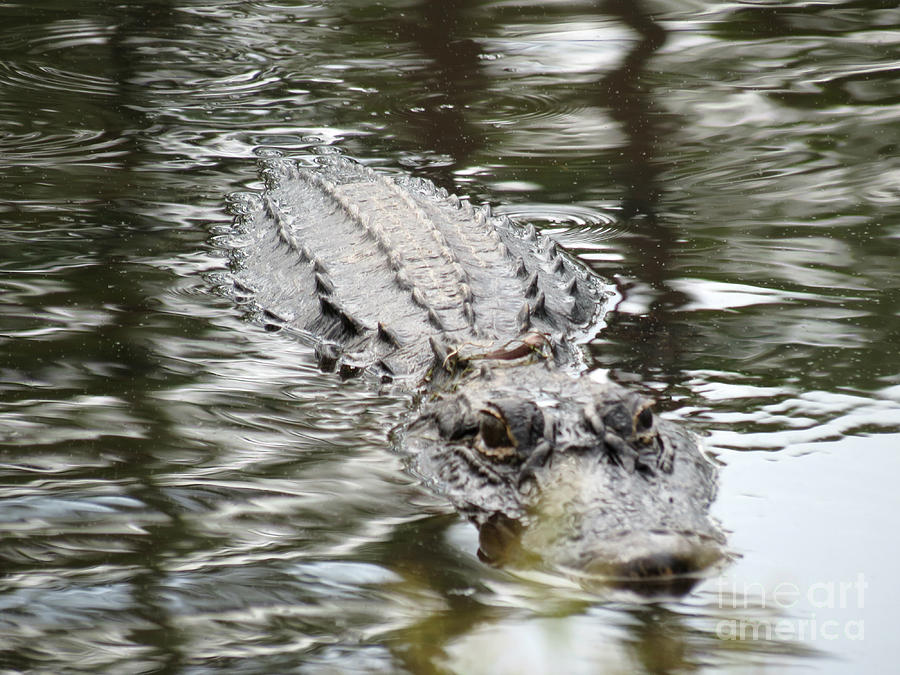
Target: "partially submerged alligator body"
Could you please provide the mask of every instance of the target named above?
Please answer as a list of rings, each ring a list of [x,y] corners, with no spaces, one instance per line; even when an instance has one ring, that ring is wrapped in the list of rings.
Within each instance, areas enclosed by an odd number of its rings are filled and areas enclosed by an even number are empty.
[[[494,562],[536,560],[548,566],[625,579],[677,578],[708,566],[721,555],[722,535],[707,514],[716,489],[716,474],[694,435],[654,415],[649,399],[588,374],[579,343],[597,333],[612,293],[608,286],[531,228],[521,228],[417,178],[384,175],[337,155],[324,155],[305,165],[275,156],[261,161],[265,192],[241,195],[237,200],[233,282],[271,322],[313,338],[323,367],[421,392],[420,401],[399,439],[412,458],[414,471],[480,528],[481,556]]]

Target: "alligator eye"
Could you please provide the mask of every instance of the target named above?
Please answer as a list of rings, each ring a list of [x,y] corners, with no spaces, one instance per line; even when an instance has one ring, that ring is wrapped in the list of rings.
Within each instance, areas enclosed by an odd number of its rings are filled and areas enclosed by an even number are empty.
[[[635,432],[640,433],[646,431],[652,428],[654,420],[652,409],[649,406],[642,409],[635,417]]]
[[[486,447],[493,448],[515,447],[516,443],[512,437],[508,426],[506,422],[499,413],[492,410],[481,410],[479,413],[479,428],[481,439]]]

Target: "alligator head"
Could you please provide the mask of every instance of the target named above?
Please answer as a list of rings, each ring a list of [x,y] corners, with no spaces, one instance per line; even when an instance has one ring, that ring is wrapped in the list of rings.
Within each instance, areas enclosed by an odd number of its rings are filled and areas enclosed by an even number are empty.
[[[494,563],[539,564],[626,583],[689,578],[721,557],[723,537],[707,513],[716,491],[716,475],[696,436],[656,416],[648,399],[609,382],[597,382],[587,376],[575,377],[540,362],[512,367],[497,362],[483,364],[446,393],[434,394],[408,429],[406,444],[415,454],[415,468],[480,528],[480,557]]]

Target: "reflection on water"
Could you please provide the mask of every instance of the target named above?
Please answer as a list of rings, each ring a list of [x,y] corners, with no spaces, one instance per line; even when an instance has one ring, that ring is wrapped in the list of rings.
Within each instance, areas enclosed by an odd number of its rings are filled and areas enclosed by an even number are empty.
[[[896,603],[894,522],[900,439],[900,255],[897,58],[900,16],[893,3],[860,0],[824,3],[526,3],[470,0],[313,3],[173,0],[126,3],[48,1],[0,6],[0,165],[4,186],[0,206],[0,664],[10,672],[650,672],[890,669],[887,608]],[[212,291],[225,264],[212,242],[225,224],[224,194],[257,186],[253,156],[260,146],[305,153],[328,145],[390,170],[411,170],[550,231],[602,275],[618,283],[623,300],[590,350],[596,366],[653,391],[668,415],[710,432],[709,444],[723,465],[719,511],[735,554],[731,564],[685,597],[648,599],[485,566],[476,560],[477,534],[408,474],[386,440],[409,406],[404,397],[319,373],[308,347],[242,320],[238,309]],[[840,596],[863,575],[863,594]]]

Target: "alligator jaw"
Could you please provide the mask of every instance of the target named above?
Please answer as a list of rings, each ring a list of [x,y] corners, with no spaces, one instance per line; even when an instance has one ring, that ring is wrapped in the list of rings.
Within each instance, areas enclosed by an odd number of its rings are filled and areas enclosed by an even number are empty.
[[[637,485],[638,499],[644,510],[639,513],[614,503],[627,488],[609,489],[608,478],[600,477],[579,458],[569,467],[552,467],[541,472],[551,477],[541,490],[536,503],[524,517],[515,520],[497,512],[483,520],[479,528],[480,556],[485,562],[509,566],[549,569],[579,578],[585,583],[626,587],[651,594],[661,590],[683,592],[723,557],[723,536],[707,517],[695,518],[689,505],[665,504],[647,497],[646,490]],[[581,474],[581,480],[572,478],[576,471]]]
[[[687,583],[698,578],[709,568],[723,558],[722,535],[708,519],[676,524],[675,518],[690,519],[690,513],[674,507],[668,509],[646,502],[647,512],[640,514],[629,514],[618,508],[606,508],[608,501],[599,502],[598,489],[592,487],[581,491],[576,506],[572,502],[549,505],[561,496],[549,488],[542,493],[540,506],[530,514],[527,526],[521,529],[518,552],[533,560],[540,559],[542,564],[588,580],[616,585],[640,586],[641,581],[654,585]],[[595,500],[592,508],[585,508],[584,499]],[[633,522],[623,523],[622,517],[632,517]]]
[[[561,532],[554,538],[547,538],[545,529],[549,524],[535,526],[535,520],[528,525],[495,513],[480,526],[478,555],[481,560],[491,565],[522,569],[544,569],[577,579],[583,586],[624,588],[648,596],[686,593],[712,568],[723,559],[722,537],[712,530],[704,534],[681,532],[624,532],[613,535],[580,552],[580,557],[571,559],[557,555]]]

